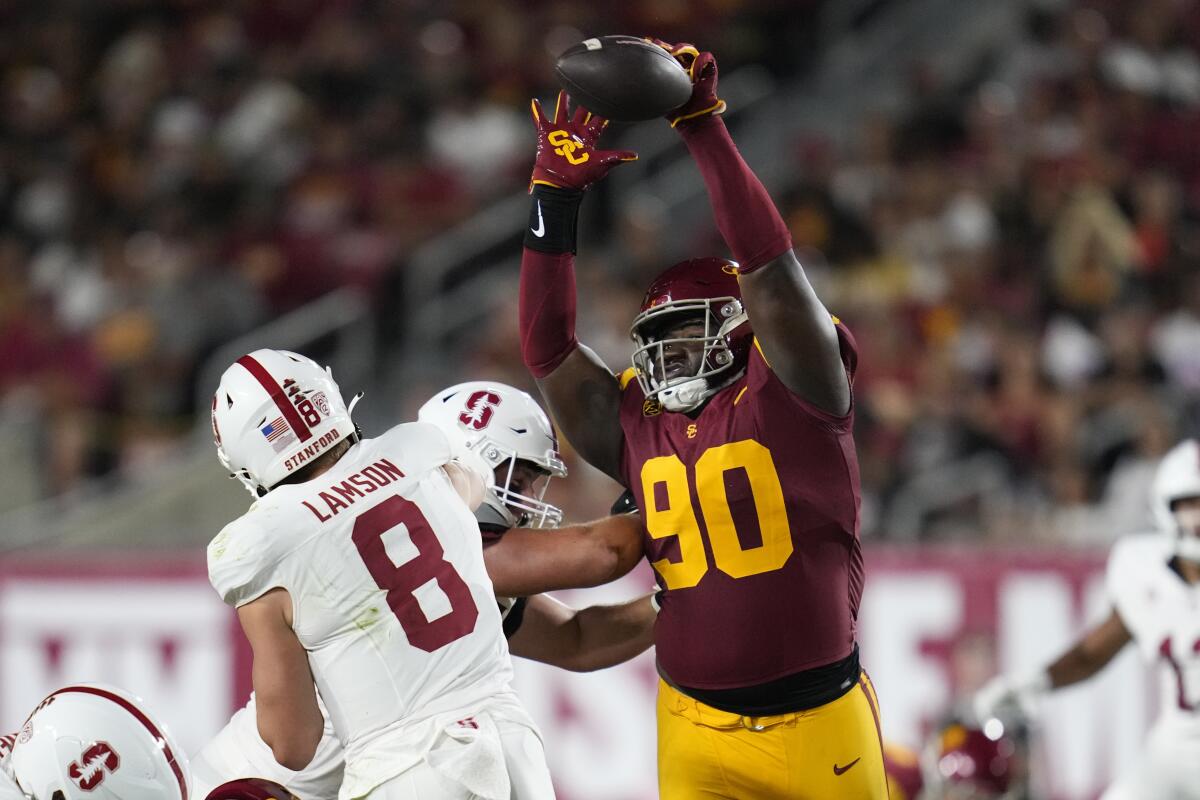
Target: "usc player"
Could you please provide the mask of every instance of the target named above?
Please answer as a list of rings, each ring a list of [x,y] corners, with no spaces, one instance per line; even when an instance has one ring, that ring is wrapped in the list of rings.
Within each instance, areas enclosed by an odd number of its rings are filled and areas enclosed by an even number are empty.
[[[657,624],[659,780],[661,798],[885,798],[887,793],[874,692],[859,663],[854,631],[864,575],[859,540],[859,474],[853,438],[852,382],[857,358],[852,334],[823,307],[792,250],[790,234],[765,189],[741,157],[722,121],[715,58],[693,46],[659,43],[679,60],[694,80],[691,100],[668,116],[703,174],[718,226],[735,259],[701,258],[674,265],[652,282],[630,330],[636,345],[632,367],[617,376],[575,337],[575,219],[586,188],[634,153],[595,149],[606,122],[580,109],[570,118],[563,93],[551,118],[533,101],[538,141],[520,282],[522,353],[562,431],[584,458],[631,490],[645,517],[644,549],[660,586]]]

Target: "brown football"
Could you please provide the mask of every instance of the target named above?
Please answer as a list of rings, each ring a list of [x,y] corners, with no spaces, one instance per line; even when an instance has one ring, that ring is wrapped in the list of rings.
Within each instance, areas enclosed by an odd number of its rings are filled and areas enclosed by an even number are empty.
[[[662,116],[685,103],[690,98],[692,87],[688,74],[667,51],[638,37],[613,35],[587,39],[569,48],[559,56],[555,66],[555,74],[560,84],[575,102],[597,115],[616,121],[628,122],[647,120]]]

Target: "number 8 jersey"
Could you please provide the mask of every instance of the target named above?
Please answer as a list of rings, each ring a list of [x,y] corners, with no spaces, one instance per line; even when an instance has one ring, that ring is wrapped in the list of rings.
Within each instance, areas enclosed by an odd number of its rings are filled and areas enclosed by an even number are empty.
[[[238,608],[276,587],[286,589],[292,598],[295,632],[308,653],[312,673],[335,730],[346,749],[347,771],[341,796],[358,796],[409,767],[422,756],[411,732],[417,724],[510,694],[511,664],[492,587],[484,567],[478,524],[440,467],[452,459],[451,445],[439,428],[422,423],[398,425],[380,437],[356,443],[330,470],[306,483],[278,487],[257,501],[246,514],[226,527],[208,546],[209,578],[226,603]]]
[[[646,525],[645,550],[663,589],[655,636],[659,669],[676,686],[699,689],[731,689],[753,686],[848,658],[852,653],[864,572],[858,536],[860,493],[857,460],[852,436],[853,412],[840,417],[823,412],[789,391],[774,374],[757,345],[751,349],[745,374],[710,398],[697,414],[669,413],[645,396],[629,370],[622,377],[623,478],[642,508]],[[853,376],[857,356],[853,338],[841,323],[836,324],[846,374]]]

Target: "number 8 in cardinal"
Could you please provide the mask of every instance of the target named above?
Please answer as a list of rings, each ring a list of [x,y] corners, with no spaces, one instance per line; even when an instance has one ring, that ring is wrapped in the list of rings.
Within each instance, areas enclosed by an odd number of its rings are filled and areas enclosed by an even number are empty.
[[[353,525],[352,540],[376,584],[387,592],[387,603],[413,646],[431,653],[473,632],[479,612],[469,588],[445,557],[444,548],[417,504],[398,496],[393,496],[360,515]],[[415,595],[417,589],[434,580],[450,602],[451,612],[431,620],[427,618]],[[396,565],[387,553],[383,536],[402,527],[419,555],[402,564]]]

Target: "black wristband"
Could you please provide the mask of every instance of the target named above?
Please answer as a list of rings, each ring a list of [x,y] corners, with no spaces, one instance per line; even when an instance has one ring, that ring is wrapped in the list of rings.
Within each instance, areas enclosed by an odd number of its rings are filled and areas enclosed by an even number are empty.
[[[524,234],[524,246],[532,250],[549,253],[576,253],[576,229],[578,213],[583,196],[583,191],[538,184],[533,187],[529,221]]]

